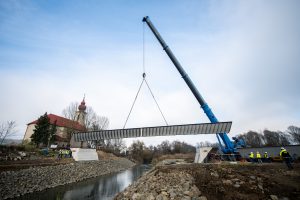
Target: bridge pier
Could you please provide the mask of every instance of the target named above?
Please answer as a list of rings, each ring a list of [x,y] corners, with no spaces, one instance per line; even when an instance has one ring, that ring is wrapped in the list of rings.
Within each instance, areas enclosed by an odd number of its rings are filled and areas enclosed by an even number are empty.
[[[196,153],[194,163],[203,163],[205,159],[208,155],[209,153],[212,149],[212,147],[200,147],[196,149]]]

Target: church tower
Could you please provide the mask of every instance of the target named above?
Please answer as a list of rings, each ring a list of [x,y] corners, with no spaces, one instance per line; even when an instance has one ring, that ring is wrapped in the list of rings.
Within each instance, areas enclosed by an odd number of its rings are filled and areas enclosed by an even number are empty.
[[[84,126],[85,126],[85,122],[86,114],[87,114],[86,112],[85,97],[85,95],[81,103],[78,107],[78,111],[76,111],[76,121],[80,123],[79,124],[83,125]]]

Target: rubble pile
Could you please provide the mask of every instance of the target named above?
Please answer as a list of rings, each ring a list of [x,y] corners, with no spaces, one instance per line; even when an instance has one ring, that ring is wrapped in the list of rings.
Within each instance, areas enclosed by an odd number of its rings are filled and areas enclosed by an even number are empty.
[[[117,195],[115,199],[126,200],[132,199],[139,200],[164,200],[168,199],[181,200],[211,200],[224,199],[245,200],[260,199],[287,200],[300,199],[300,168],[296,164],[294,170],[287,170],[286,166],[280,163],[275,163],[263,165],[249,165],[241,163],[235,165],[229,164],[185,164],[161,166],[156,166],[152,171],[145,175],[136,182],[121,193]]]
[[[238,199],[242,200],[253,199],[270,199],[274,198],[281,199],[295,199],[295,197],[300,198],[300,185],[299,181],[300,176],[299,169],[292,171],[287,170],[286,166],[279,163],[273,163],[275,164],[257,165],[246,165],[242,164],[232,165],[213,165],[195,166],[195,168],[187,169],[193,176],[197,180],[196,185],[201,188],[204,193],[210,196],[210,199]]]
[[[185,172],[172,172],[168,173],[164,172],[160,172],[159,170],[153,170],[141,178],[135,183],[128,188],[123,192],[116,196],[115,199],[130,200],[128,199],[137,200],[166,200],[170,199],[191,200],[191,199],[196,200],[205,200],[206,198],[205,196],[201,196],[201,191],[196,187],[194,178],[189,174]]]

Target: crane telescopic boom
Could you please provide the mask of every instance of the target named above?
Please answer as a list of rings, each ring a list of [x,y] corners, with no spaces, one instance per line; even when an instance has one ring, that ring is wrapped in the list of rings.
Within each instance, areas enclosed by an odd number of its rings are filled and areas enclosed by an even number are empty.
[[[218,121],[214,114],[206,102],[185,71],[171,50],[161,36],[155,27],[150,20],[148,16],[145,16],[142,21],[147,23],[147,24],[161,45],[177,69],[188,86],[199,103],[207,116],[209,119],[211,123],[217,123]],[[221,133],[216,135],[219,142],[221,149],[224,153],[235,153],[236,151],[235,146],[228,136],[227,133]],[[220,138],[221,138],[224,144],[224,147],[222,144],[220,140]]]

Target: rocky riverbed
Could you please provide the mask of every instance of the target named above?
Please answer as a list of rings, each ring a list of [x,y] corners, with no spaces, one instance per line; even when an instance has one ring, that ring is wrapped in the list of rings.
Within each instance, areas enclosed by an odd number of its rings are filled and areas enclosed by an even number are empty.
[[[16,171],[5,171],[0,173],[0,199],[5,199],[17,197],[24,194],[33,192],[37,191],[41,191],[48,188],[52,188],[61,185],[77,182],[82,180],[116,172],[127,169],[135,165],[134,163],[124,158],[121,158],[117,160],[106,160],[94,161],[78,162],[60,165],[53,166],[37,167],[33,167]]]
[[[201,191],[196,187],[194,178],[190,174],[183,171],[177,171],[165,173],[155,169],[142,177],[136,182],[115,197],[115,199],[120,200],[166,200],[170,199],[191,200],[191,199],[198,200],[206,200],[206,197],[202,195]]]

